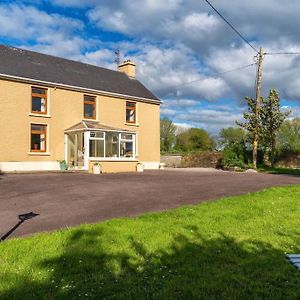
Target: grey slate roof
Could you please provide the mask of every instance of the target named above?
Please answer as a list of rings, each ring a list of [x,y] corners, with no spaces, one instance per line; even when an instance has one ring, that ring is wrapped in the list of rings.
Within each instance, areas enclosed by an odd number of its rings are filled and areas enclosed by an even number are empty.
[[[26,50],[0,45],[0,74],[2,74],[55,83],[63,84],[77,87],[115,93],[125,95],[136,97],[140,97],[152,100],[160,100],[142,84],[138,80],[129,78],[125,73],[83,63],[52,56]]]

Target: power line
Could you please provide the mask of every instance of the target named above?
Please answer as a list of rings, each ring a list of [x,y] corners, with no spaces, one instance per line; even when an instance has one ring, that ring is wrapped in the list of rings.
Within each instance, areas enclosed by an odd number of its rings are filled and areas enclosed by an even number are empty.
[[[263,54],[266,55],[270,55],[268,56],[273,55],[300,55],[300,52],[274,52],[268,53],[269,52]]]
[[[211,75],[209,76],[218,76],[222,75],[236,71],[241,70],[248,68],[257,64],[258,63],[253,63],[246,65],[232,69],[222,72],[209,74]],[[198,79],[186,82],[176,86],[170,86],[163,89],[167,89],[172,88],[175,89],[180,88],[180,87],[188,85],[199,81],[205,80],[208,78],[200,78]]]
[[[219,15],[236,34],[246,43],[257,53],[259,52],[243,35],[227,20],[208,0],[203,0]]]

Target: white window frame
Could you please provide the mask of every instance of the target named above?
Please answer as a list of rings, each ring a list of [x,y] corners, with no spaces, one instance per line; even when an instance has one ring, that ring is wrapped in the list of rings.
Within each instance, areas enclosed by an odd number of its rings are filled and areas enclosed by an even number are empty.
[[[89,140],[99,140],[104,141],[104,156],[103,158],[107,157],[106,156],[106,148],[105,143],[106,133],[105,131],[101,131],[97,130],[99,131],[89,131]],[[91,137],[91,132],[99,132],[103,133],[103,138],[95,137]],[[91,158],[99,158],[97,157],[90,157],[90,155],[88,151],[88,156]],[[88,140],[88,144],[90,144],[89,142]]]
[[[88,159],[93,160],[122,160],[129,161],[135,159],[136,159],[136,133],[128,132],[105,131],[95,130],[90,130],[92,131],[88,131],[87,142],[88,146],[85,147],[85,152],[87,155]],[[106,157],[106,146],[105,142],[106,138],[106,133],[109,132],[113,132],[118,133],[118,157]],[[104,141],[104,156],[102,157],[90,157],[89,154],[89,140],[100,140]],[[133,144],[133,153],[132,157],[121,157],[121,142],[132,142]],[[103,138],[95,137],[91,137],[91,132],[102,132],[103,134]],[[122,134],[128,134],[132,135],[132,139],[121,139]]]

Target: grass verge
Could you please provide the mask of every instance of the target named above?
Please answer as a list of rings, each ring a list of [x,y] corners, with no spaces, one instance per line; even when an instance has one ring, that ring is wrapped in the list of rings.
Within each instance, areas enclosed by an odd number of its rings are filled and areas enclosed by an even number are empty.
[[[290,186],[270,189],[237,197],[226,198],[219,201],[192,206],[187,206],[166,212],[148,214],[132,219],[116,219],[92,225],[85,225],[49,233],[43,233],[27,238],[9,240],[0,244],[0,299],[273,299],[300,299],[300,273],[285,259],[285,253],[300,253],[300,186]]]
[[[291,175],[300,176],[300,169],[286,168],[277,168],[265,167],[261,167],[257,169],[261,172],[264,172],[272,174],[287,174]]]

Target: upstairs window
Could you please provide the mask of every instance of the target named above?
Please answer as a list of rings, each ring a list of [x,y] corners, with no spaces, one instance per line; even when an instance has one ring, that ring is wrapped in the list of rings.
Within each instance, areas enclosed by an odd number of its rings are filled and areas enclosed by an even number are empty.
[[[47,89],[40,88],[36,87],[32,87],[31,91],[32,99],[32,110],[31,108],[32,113],[43,114],[47,114]]]
[[[134,123],[132,124],[136,123],[136,104],[135,102],[127,101],[126,102],[126,122],[129,123]]]
[[[46,142],[47,126],[45,125],[35,124],[31,124],[31,152],[46,152]]]
[[[84,118],[89,119],[96,119],[96,97],[94,96],[84,95]]]

